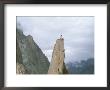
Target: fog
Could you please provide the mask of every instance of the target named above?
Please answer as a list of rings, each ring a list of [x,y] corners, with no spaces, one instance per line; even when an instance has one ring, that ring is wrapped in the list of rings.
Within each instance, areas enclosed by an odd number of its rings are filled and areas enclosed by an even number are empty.
[[[60,38],[61,33],[64,39],[65,55],[65,62],[72,61],[70,62],[76,61],[85,60],[91,57],[94,57],[94,17],[90,16],[92,17],[87,16],[89,17],[17,17],[17,23],[20,23],[22,29],[24,34],[27,35],[32,35],[33,38],[36,43],[41,49],[45,54],[48,58],[50,62],[54,45],[56,41],[56,39]]]

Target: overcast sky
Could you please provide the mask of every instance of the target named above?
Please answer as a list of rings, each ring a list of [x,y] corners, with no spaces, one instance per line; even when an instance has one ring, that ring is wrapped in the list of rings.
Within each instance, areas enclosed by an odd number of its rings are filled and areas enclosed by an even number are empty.
[[[53,48],[56,41],[60,36],[62,34],[64,38],[65,56],[65,62],[71,61],[71,62],[75,61],[84,60],[88,58],[94,57],[94,17],[17,17],[17,22],[21,24],[23,31],[25,35],[32,35],[34,40],[39,46],[48,58],[50,62],[51,59]]]

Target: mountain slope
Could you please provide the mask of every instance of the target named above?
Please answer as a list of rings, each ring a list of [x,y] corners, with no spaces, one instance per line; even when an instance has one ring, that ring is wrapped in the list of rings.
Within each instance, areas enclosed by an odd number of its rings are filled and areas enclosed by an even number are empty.
[[[20,59],[16,59],[18,60],[17,62],[21,64],[23,64],[19,66],[25,65],[24,66],[24,68],[28,71],[25,73],[29,74],[27,73],[34,74],[46,74],[48,70],[49,66],[49,62],[47,58],[43,53],[39,47],[34,41],[32,37],[33,36],[27,35],[29,36],[25,36],[21,30],[17,29],[16,31],[17,35],[17,44],[19,48],[18,48],[19,50],[20,48],[21,56],[18,54],[16,54],[20,56],[18,57],[17,55],[17,58],[22,58],[19,60]]]
[[[94,58],[90,58],[86,60],[82,60],[79,62],[75,61],[77,62],[68,62],[66,65],[68,70],[70,74],[94,74]]]

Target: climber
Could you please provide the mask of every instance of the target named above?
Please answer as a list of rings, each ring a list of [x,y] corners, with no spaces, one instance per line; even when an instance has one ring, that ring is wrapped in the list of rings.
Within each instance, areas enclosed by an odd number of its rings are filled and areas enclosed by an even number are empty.
[[[62,35],[61,34],[60,39],[62,39]]]

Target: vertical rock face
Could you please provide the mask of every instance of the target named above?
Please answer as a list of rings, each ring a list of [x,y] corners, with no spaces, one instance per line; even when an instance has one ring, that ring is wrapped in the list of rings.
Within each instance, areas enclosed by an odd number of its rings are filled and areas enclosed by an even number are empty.
[[[65,39],[61,38],[56,40],[56,44],[54,45],[54,49],[53,50],[51,63],[48,71],[48,74],[60,74],[67,73],[66,68],[64,62],[65,53],[64,50],[64,40]]]
[[[16,43],[16,52],[17,50],[16,55],[16,73],[19,74],[23,74],[27,73],[22,61],[22,55],[20,49],[18,45],[18,43]]]
[[[17,48],[18,46],[17,51],[20,51],[16,53],[17,57],[17,72],[19,73],[21,72],[27,74],[46,74],[48,73],[49,63],[48,59],[47,58],[43,53],[39,47],[34,41],[32,37],[33,36],[27,35],[29,36],[25,36],[22,31],[17,29]]]

